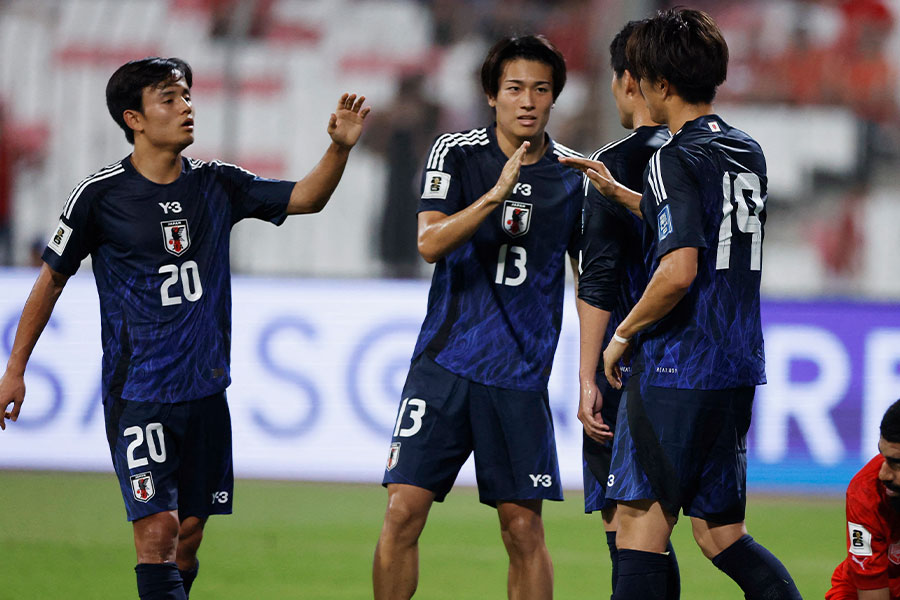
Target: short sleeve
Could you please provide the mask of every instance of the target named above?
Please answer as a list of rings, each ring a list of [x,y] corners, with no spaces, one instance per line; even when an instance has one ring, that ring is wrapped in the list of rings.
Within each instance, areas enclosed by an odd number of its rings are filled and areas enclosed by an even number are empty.
[[[582,230],[580,238],[578,295],[580,299],[598,309],[612,311],[615,307],[620,276],[623,247],[623,226],[619,224],[608,200],[592,187],[588,185],[582,212]]]
[[[680,158],[675,148],[667,152],[665,148],[656,153],[651,160],[648,178],[646,185],[650,188],[654,202],[650,203],[653,214],[648,216],[654,219],[657,244],[656,256],[661,257],[676,249],[686,247],[703,248],[707,247],[703,227],[702,187],[698,183],[698,166]]]
[[[268,221],[280,226],[286,218],[287,207],[295,182],[263,178],[234,165],[213,162],[212,164],[220,181],[224,182],[232,205],[232,225],[247,217]]]
[[[436,139],[429,154],[421,179],[421,194],[418,212],[433,211],[438,211],[448,215],[454,214],[463,208],[461,204],[461,191],[459,161],[455,146],[449,142],[453,134],[445,134]]]
[[[851,583],[858,589],[869,590],[889,587],[888,562],[888,549],[889,541],[885,534],[886,525],[882,523],[873,499],[855,494],[853,489],[848,489],[846,506],[848,551],[847,572]]]
[[[68,276],[74,275],[85,257],[99,244],[99,234],[93,217],[95,200],[98,191],[96,185],[86,185],[83,181],[70,195],[42,255],[42,260],[53,270]]]

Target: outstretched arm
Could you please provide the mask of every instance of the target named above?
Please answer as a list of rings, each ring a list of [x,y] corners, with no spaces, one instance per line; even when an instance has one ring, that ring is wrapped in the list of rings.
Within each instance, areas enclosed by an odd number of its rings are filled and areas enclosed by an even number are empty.
[[[5,419],[17,420],[25,394],[24,373],[26,366],[34,347],[49,319],[56,302],[68,279],[67,276],[52,270],[48,265],[44,264],[28,298],[19,321],[6,370],[0,381],[0,429],[5,429]],[[12,404],[12,411],[8,410]]]
[[[620,204],[637,216],[643,218],[640,209],[641,194],[630,189],[616,181],[604,163],[584,158],[570,157],[560,157],[559,161],[564,164],[580,171],[586,175],[596,189],[606,197]]]
[[[490,190],[469,206],[451,215],[447,215],[439,211],[424,211],[418,214],[418,227],[417,244],[420,255],[429,263],[433,263],[463,244],[470,238],[488,215],[511,194],[518,180],[523,159],[530,143],[524,142],[506,163],[496,184]]]
[[[295,184],[287,208],[287,215],[319,212],[324,208],[341,179],[350,151],[359,139],[362,129],[363,122],[370,111],[370,107],[362,108],[366,97],[345,93],[339,101],[335,113],[331,114],[327,130],[332,142],[319,163],[302,179]]]

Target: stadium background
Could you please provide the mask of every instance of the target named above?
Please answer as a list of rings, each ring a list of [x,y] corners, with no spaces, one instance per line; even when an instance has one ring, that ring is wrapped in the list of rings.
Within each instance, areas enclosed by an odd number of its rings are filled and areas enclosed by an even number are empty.
[[[69,190],[84,176],[128,154],[129,146],[106,112],[103,91],[110,73],[125,60],[150,55],[181,56],[193,66],[197,137],[187,155],[231,161],[265,176],[297,179],[308,171],[328,144],[324,124],[342,91],[364,92],[374,111],[332,202],[321,215],[291,219],[277,231],[262,223],[241,223],[233,233],[234,323],[232,407],[238,477],[359,483],[378,503],[365,544],[369,555],[380,523],[380,477],[405,370],[425,305],[430,268],[415,256],[415,207],[420,165],[435,134],[485,124],[489,117],[475,73],[491,40],[512,32],[543,32],[566,53],[571,75],[547,129],[557,140],[584,153],[622,135],[609,92],[608,41],[621,24],[661,6],[650,0],[489,1],[257,0],[0,0],[0,265],[0,361],[4,362],[43,247]],[[814,495],[825,495],[832,519],[795,538],[803,548],[825,545],[826,560],[813,561],[809,577],[820,596],[842,551],[840,495],[850,477],[876,450],[878,420],[887,404],[900,396],[900,208],[896,170],[900,146],[897,80],[900,0],[694,2],[718,18],[733,56],[717,105],[719,115],[758,138],[769,158],[770,184],[763,281],[769,383],[758,392],[750,441],[750,491],[778,495],[762,517],[787,531],[803,531],[799,520],[780,511]],[[77,486],[104,483],[103,495],[115,500],[114,483],[82,471],[110,472],[99,404],[99,315],[89,264],[71,280],[32,359],[26,379],[29,393],[20,421],[0,435],[0,506],[38,509],[48,500],[78,497]],[[574,417],[577,400],[577,324],[570,297],[551,384],[551,398],[568,501],[551,510],[580,518],[580,426]],[[27,519],[3,528],[0,547],[21,550],[37,529]],[[312,486],[329,497],[362,493],[356,488]],[[106,520],[119,524],[121,506],[110,503]],[[13,595],[0,583],[0,598],[51,597],[38,594]],[[601,572],[606,564],[595,546],[588,545]],[[271,494],[270,483],[247,488]],[[13,575],[1,565],[0,582]],[[467,467],[460,482],[475,480]],[[491,548],[502,553],[491,531]]]

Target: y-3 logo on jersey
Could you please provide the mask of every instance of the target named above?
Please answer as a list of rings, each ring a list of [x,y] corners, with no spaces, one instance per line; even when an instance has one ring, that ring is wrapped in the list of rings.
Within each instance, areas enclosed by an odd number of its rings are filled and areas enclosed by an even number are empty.
[[[175,214],[182,212],[182,208],[179,202],[161,202],[157,204],[163,209],[164,214],[168,214],[170,211]]]
[[[532,189],[531,184],[519,182],[515,184],[513,191],[513,195],[518,194],[524,196],[530,196]]]
[[[529,231],[533,204],[506,200],[504,203],[502,214],[503,218],[502,225],[503,229],[510,235],[514,237],[523,235]]]
[[[182,255],[190,246],[190,238],[187,219],[174,220],[161,222],[165,250],[171,254],[178,256]]]

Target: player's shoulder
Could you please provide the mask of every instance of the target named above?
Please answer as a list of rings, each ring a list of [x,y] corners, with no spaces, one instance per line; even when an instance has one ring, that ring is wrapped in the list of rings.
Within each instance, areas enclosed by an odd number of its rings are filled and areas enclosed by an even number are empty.
[[[107,191],[119,183],[126,176],[125,159],[114,162],[98,170],[80,181],[71,191],[64,206],[63,213],[66,217],[70,217],[76,205],[90,204]]]
[[[189,157],[184,157],[186,167],[185,171],[192,173],[213,172],[217,173],[242,174],[256,178],[256,175],[240,166],[215,159],[207,161]]]
[[[551,138],[552,154],[556,157],[584,158],[583,154],[562,144]]]
[[[879,489],[880,482],[878,474],[885,459],[879,454],[874,457],[861,469],[854,475],[849,484],[847,490],[847,499],[848,503],[862,503],[868,505],[866,506],[877,504],[881,496]]]
[[[461,158],[466,158],[487,150],[491,142],[487,128],[477,128],[463,131],[444,133],[436,137],[432,145],[426,164],[428,170],[443,171],[448,157]]]

